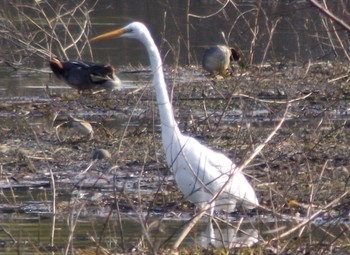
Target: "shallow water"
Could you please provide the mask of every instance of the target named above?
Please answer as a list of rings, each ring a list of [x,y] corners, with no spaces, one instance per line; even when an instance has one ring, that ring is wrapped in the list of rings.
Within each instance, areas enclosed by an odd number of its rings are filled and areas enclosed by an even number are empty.
[[[175,203],[171,196],[177,193],[173,178],[163,172],[164,160],[161,153],[152,147],[156,152],[144,163],[137,158],[139,149],[143,160],[148,151],[142,151],[142,144],[159,142],[159,127],[152,111],[154,102],[147,56],[141,44],[124,40],[114,40],[93,45],[95,60],[113,62],[123,83],[123,90],[117,95],[79,95],[67,85],[50,76],[46,62],[41,62],[34,72],[26,70],[15,70],[4,65],[0,67],[0,111],[2,140],[0,140],[1,172],[0,241],[0,254],[30,254],[38,250],[43,254],[62,254],[67,247],[71,214],[77,222],[72,245],[75,249],[96,246],[90,237],[97,239],[103,236],[103,246],[116,251],[130,250],[137,245],[142,235],[141,226],[138,216],[146,217],[147,207],[159,188],[165,185],[163,201],[150,207],[151,222],[164,216],[165,233],[156,233],[154,240],[161,243],[169,236],[175,233],[192,215],[193,207],[185,203]],[[263,99],[279,101],[305,95],[310,91],[317,95],[312,99],[292,104],[284,126],[297,131],[301,125],[307,127],[301,132],[294,132],[286,138],[312,132],[339,127],[346,133],[350,106],[348,94],[341,92],[341,99],[331,99],[335,92],[330,84],[316,84],[321,80],[288,84],[294,77],[277,68],[273,73],[248,70],[247,77],[238,70],[234,78],[227,81],[213,81],[205,75],[200,66],[201,54],[206,46],[223,40],[218,34],[218,28],[227,34],[235,17],[232,9],[213,18],[199,20],[191,18],[190,34],[191,56],[189,66],[184,44],[177,41],[184,38],[186,25],[184,13],[185,2],[170,1],[171,7],[157,1],[109,1],[109,9],[100,3],[92,14],[93,35],[124,25],[132,20],[142,20],[148,24],[162,52],[166,66],[166,78],[170,89],[174,83],[174,103],[180,126],[192,135],[213,142],[222,138],[227,143],[236,136],[230,129],[222,135],[210,132],[220,120],[222,126],[254,128],[262,137],[278,123],[284,106],[272,105],[239,96],[235,97],[222,118],[223,107],[232,88],[238,83],[242,91]],[[276,17],[282,13],[286,14],[283,24],[276,33],[273,44],[274,48],[268,55],[268,59],[288,62],[296,58],[298,63],[316,59],[329,60],[329,49],[325,44],[309,40],[313,37],[312,25],[304,24],[303,17],[307,15],[318,24],[319,16],[308,7],[295,12],[298,2],[305,5],[305,1],[287,1],[276,9],[271,1],[263,1],[267,10],[271,10],[270,17]],[[296,221],[261,215],[257,217],[237,214],[230,218],[234,225],[249,233],[249,245],[282,231],[286,231]],[[80,140],[73,131],[63,126],[58,132],[62,143],[56,138],[54,127],[65,121],[69,114],[89,120],[97,131],[95,141]],[[101,147],[117,151],[122,131],[127,127],[127,135],[136,137],[123,147],[121,152],[115,153],[112,161],[99,163],[85,176],[78,175],[90,163],[92,149]],[[185,246],[196,244],[207,248],[207,224],[205,218],[185,241]],[[52,187],[49,170],[53,171],[57,190],[56,205],[59,212],[56,219],[54,248],[50,247],[50,240],[52,224]],[[243,26],[239,34],[236,27],[229,41],[240,48],[245,55],[250,47],[245,43],[252,40]],[[192,0],[191,13],[209,13],[218,8],[215,4],[206,5]],[[244,233],[236,234],[236,229],[228,229],[229,236],[235,244],[244,245]],[[115,195],[127,197],[119,200],[123,234],[120,233],[117,210],[113,210]],[[253,7],[257,1],[237,1],[243,11]],[[180,49],[179,66],[174,66],[176,55],[165,42],[164,38],[176,49]],[[258,64],[262,57],[264,48],[257,47],[253,61]],[[295,26],[301,22],[303,29],[291,30],[287,25],[292,20],[296,20]],[[232,145],[214,144],[219,148],[225,148],[232,157]],[[296,37],[301,43],[315,46],[295,49]],[[106,173],[116,162],[122,166],[115,172]],[[322,241],[323,225],[314,232]],[[101,232],[112,210],[113,214],[102,236]],[[343,233],[345,226],[335,226],[335,233]],[[143,86],[141,91],[133,98],[129,94]],[[147,134],[153,134],[152,140],[142,140]],[[304,66],[299,66],[295,72],[305,72]],[[337,153],[335,157],[339,161],[343,160],[341,153]],[[119,159],[116,155],[123,155],[127,150],[125,158]],[[242,216],[245,220],[242,226],[239,222]],[[320,63],[321,68],[327,67],[327,63]],[[163,35],[164,24],[168,25]],[[208,127],[201,127],[208,121]],[[57,120],[52,119],[57,112]],[[322,123],[332,123],[324,127]],[[323,168],[317,165],[316,170]]]
[[[10,237],[2,234],[0,252],[3,254],[16,254],[10,251],[15,250],[20,251],[20,254],[29,254],[34,250],[40,250],[42,254],[50,254],[52,251],[59,254],[67,248],[67,240],[71,232],[67,222],[59,221],[55,224],[54,236],[55,240],[53,248],[50,246],[51,240],[52,219],[42,216],[32,217],[28,215],[25,219],[2,220],[2,228],[13,235]],[[78,224],[79,227],[75,229],[72,241],[70,245],[76,249],[87,249],[87,247],[92,247],[92,238],[101,242],[102,245],[110,250],[123,250],[129,252],[136,250],[137,243],[142,241],[136,233],[140,233],[141,229],[140,224],[135,218],[123,219],[121,227],[115,218],[111,220],[104,230],[100,220],[98,220],[80,217]],[[250,228],[246,229],[242,226],[242,232],[232,229],[221,229],[227,246],[232,245],[237,247],[247,245],[244,243],[251,245],[255,243],[258,237],[257,232]],[[163,220],[163,231],[152,237],[152,241],[160,245],[164,245],[165,240],[167,245],[171,245],[174,240],[166,240],[182,226],[184,222]],[[185,241],[184,246],[199,245],[205,248],[209,247],[206,235],[208,231],[204,223],[200,223],[196,228],[197,235],[188,237]],[[221,248],[220,239],[220,235],[216,227],[213,240],[217,242],[216,246]],[[104,238],[100,240],[101,233],[104,233]],[[33,233],[38,233],[34,237]]]
[[[6,136],[6,145],[13,150],[13,163],[9,162],[10,156],[1,150],[7,158],[0,169],[4,174],[0,183],[1,189],[4,193],[1,199],[2,203],[0,207],[2,232],[0,237],[1,243],[0,253],[5,254],[17,253],[30,254],[35,250],[40,250],[42,254],[59,253],[66,249],[70,232],[68,222],[72,214],[77,221],[77,227],[74,231],[73,245],[74,249],[85,248],[95,245],[91,238],[98,240],[106,220],[111,217],[103,235],[103,246],[111,250],[132,250],[138,243],[142,235],[141,226],[137,215],[147,216],[143,208],[134,207],[128,201],[122,201],[120,205],[122,226],[117,221],[117,212],[111,210],[110,204],[116,189],[118,193],[125,189],[130,199],[135,202],[141,197],[134,194],[140,193],[148,202],[158,190],[159,176],[151,165],[145,174],[140,174],[140,164],[133,165],[132,158],[125,158],[131,161],[130,166],[111,174],[105,174],[113,163],[101,163],[91,169],[86,176],[76,175],[87,167],[91,158],[81,158],[78,154],[91,155],[90,148],[100,146],[98,141],[102,141],[102,134],[97,134],[98,140],[86,145],[84,141],[70,141],[72,133],[64,128],[58,132],[63,143],[57,143],[51,125],[58,125],[51,122],[51,114],[47,115],[47,111],[59,112],[58,117],[64,120],[67,115],[72,114],[91,121],[95,128],[99,126],[102,119],[109,132],[127,127],[129,131],[143,127],[147,130],[148,125],[136,118],[126,125],[131,111],[137,116],[145,114],[142,106],[136,107],[132,104],[119,105],[108,110],[94,106],[93,96],[80,96],[76,99],[62,100],[61,96],[73,90],[67,86],[51,85],[57,82],[44,75],[29,79],[25,79],[27,83],[17,92],[5,87],[3,95],[0,99],[2,110],[0,114],[6,125],[2,125],[3,130],[12,130],[23,134],[14,140]],[[289,219],[283,220],[273,218],[265,219],[261,216],[245,218],[245,226],[239,224],[241,214],[229,219],[243,231],[237,237],[235,228],[226,231],[230,238],[229,245],[246,245],[245,240],[251,245],[271,236],[265,233],[287,231],[293,220]],[[270,129],[279,121],[279,117],[271,114],[271,109],[262,105],[252,104],[251,99],[242,99],[249,106],[243,110],[234,103],[222,120],[222,125],[239,125],[243,122],[260,130]],[[308,112],[302,111],[303,105],[296,104],[291,107],[285,126],[295,127],[302,123],[310,124],[318,121],[319,114],[326,114],[328,121],[341,124],[349,119],[348,110],[349,100],[344,100],[325,109],[323,104],[314,102]],[[178,230],[191,216],[191,210],[176,209],[173,204],[165,204],[152,207],[150,213],[151,221],[164,218],[163,224],[166,231],[151,237],[161,244]],[[191,247],[195,244],[207,249],[209,241],[220,247],[221,239],[215,231],[218,241],[208,238],[206,218],[205,218],[185,240],[183,247]],[[59,211],[56,219],[54,248],[50,247],[50,239],[52,224],[52,194],[50,177],[48,170],[53,167],[57,190],[56,205]],[[200,121],[205,120],[205,115],[211,115],[214,121],[219,118],[221,111],[209,108],[205,111],[194,107],[192,113],[182,112],[176,113],[185,119],[190,115]],[[138,88],[141,74],[133,74],[137,77],[132,81],[133,75],[127,74],[128,79],[125,94]],[[194,71],[181,70],[179,78],[174,81],[180,86],[187,86],[185,77]],[[34,140],[25,138],[25,133],[30,134],[33,128],[41,140],[38,145]],[[26,149],[33,157],[21,158],[18,148]],[[62,165],[51,166],[50,160],[44,157],[61,159]],[[194,75],[195,83],[208,82],[207,78],[200,78],[198,72]],[[322,240],[322,232],[317,226],[313,233]],[[145,74],[142,86],[149,85],[149,75]],[[335,224],[335,233],[341,233],[344,228]],[[69,162],[65,153],[71,153],[74,162]],[[13,77],[15,86],[24,80]],[[34,173],[28,172],[30,163],[34,164]],[[167,247],[171,245],[175,237],[163,244]],[[40,80],[45,84],[34,86],[36,80]],[[166,181],[174,184],[174,180],[169,176]],[[25,132],[21,132],[21,127],[28,127]],[[213,98],[214,105],[221,100]],[[154,97],[146,100],[154,103]],[[120,225],[124,234],[120,235]],[[56,151],[52,152],[50,147],[54,147]],[[309,116],[316,116],[315,121]],[[174,80],[169,78],[168,84]],[[118,180],[115,184],[114,177]]]

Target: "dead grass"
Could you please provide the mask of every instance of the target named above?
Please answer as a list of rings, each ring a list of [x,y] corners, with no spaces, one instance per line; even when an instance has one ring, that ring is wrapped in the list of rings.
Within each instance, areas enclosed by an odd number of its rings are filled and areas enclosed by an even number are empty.
[[[265,68],[258,77],[254,69],[246,71],[244,75],[221,81],[215,81],[215,92],[208,97],[193,99],[190,86],[180,85],[174,89],[174,103],[179,116],[183,117],[180,127],[212,147],[224,152],[231,157],[240,165],[271,132],[285,109],[285,98],[277,99],[260,93],[274,89],[274,83],[266,82],[263,87],[256,87],[253,94],[246,81],[256,84],[266,77],[280,84],[279,88],[289,99],[303,96],[305,91],[312,91],[315,83],[319,92],[299,101],[292,103],[289,111],[290,117],[272,140],[245,170],[258,193],[262,206],[247,222],[260,231],[259,244],[251,248],[235,248],[231,251],[247,254],[256,252],[265,253],[295,252],[312,250],[320,252],[340,250],[347,246],[346,220],[348,216],[349,162],[347,122],[338,114],[336,118],[331,114],[335,110],[340,111],[339,98],[345,99],[348,95],[341,92],[341,82],[332,85],[332,91],[324,78],[324,69],[315,64],[306,74],[292,67],[278,73]],[[116,220],[116,214],[123,218],[125,214],[146,212],[135,221],[146,228],[140,234],[139,251],[156,250],[167,252],[166,247],[169,243],[153,243],[160,237],[152,231],[146,241],[144,234],[148,232],[148,226],[154,219],[155,212],[162,212],[160,218],[168,217],[170,213],[192,213],[193,207],[182,199],[168,173],[162,152],[153,92],[149,90],[132,95],[128,94],[81,96],[78,103],[58,98],[53,106],[39,108],[38,112],[55,112],[63,107],[79,112],[85,110],[85,105],[94,105],[96,109],[113,109],[115,100],[119,102],[119,106],[132,102],[134,109],[141,107],[146,114],[141,120],[139,115],[133,117],[131,123],[138,121],[136,126],[128,126],[126,131],[106,123],[105,116],[88,118],[95,131],[95,138],[90,142],[64,127],[62,131],[67,137],[62,143],[57,140],[53,126],[65,121],[64,117],[58,118],[55,123],[40,128],[28,129],[29,136],[22,129],[30,127],[31,113],[25,122],[20,118],[12,118],[17,128],[13,129],[13,122],[2,128],[2,135],[6,144],[14,149],[2,154],[2,173],[9,178],[15,178],[23,183],[23,173],[34,177],[44,176],[48,168],[54,169],[54,176],[62,178],[69,177],[76,186],[77,192],[82,191],[92,185],[101,185],[107,188],[102,198],[94,202],[89,195],[82,199],[74,199],[68,207],[63,205],[58,195],[58,212],[61,217],[70,213],[73,208],[86,210],[97,207],[110,208],[110,216],[105,218],[106,229],[96,235],[99,239],[98,243],[105,248],[107,226]],[[104,148],[114,152],[113,161],[99,162],[86,176],[74,180],[74,176],[86,167],[92,155],[92,148]],[[208,79],[206,84],[193,85],[201,95],[214,83]],[[105,173],[99,178],[95,171],[99,169],[106,172],[112,165],[117,165],[117,171],[110,174]],[[342,73],[342,67],[335,65],[326,69],[336,77]],[[192,252],[200,250],[204,254],[213,254],[211,249],[193,248]],[[67,185],[59,182],[55,184],[60,192],[64,192]],[[234,93],[233,101],[227,109],[223,103]],[[261,118],[253,114],[262,109],[269,109]],[[131,178],[135,192],[130,192],[127,179],[122,178]],[[79,228],[79,218],[76,214],[71,220]],[[88,177],[94,179],[101,178],[99,182],[86,183]],[[16,200],[7,196],[6,203],[17,204]],[[24,157],[16,152],[19,148],[27,150]],[[122,221],[117,225],[116,234],[120,239],[119,229],[123,225]],[[244,231],[237,223],[231,222],[239,232]],[[286,77],[296,74],[295,78],[286,83]],[[146,188],[154,190],[144,195],[141,190]],[[226,229],[229,222],[223,221],[220,228]],[[124,121],[134,112],[131,108]],[[27,105],[29,113],[36,108]],[[187,110],[190,105],[192,110],[191,118]],[[242,110],[239,114],[232,115],[236,109]],[[236,84],[234,88],[228,86],[232,81]],[[225,117],[219,120],[224,109]],[[14,144],[9,141],[22,141]],[[129,246],[125,240],[124,247]]]
[[[197,231],[190,233],[191,247],[184,246],[177,251],[168,248],[176,239],[185,222],[167,232],[163,226],[167,218],[187,220],[192,218],[194,207],[183,199],[167,169],[162,149],[153,89],[148,88],[134,93],[125,92],[109,95],[84,95],[77,98],[71,95],[58,95],[54,98],[47,95],[48,102],[17,104],[13,101],[0,105],[1,110],[9,115],[0,130],[2,141],[0,156],[1,183],[4,187],[0,199],[16,216],[23,209],[16,195],[16,186],[24,185],[28,179],[50,182],[49,192],[42,200],[51,204],[46,213],[51,216],[55,211],[58,219],[53,218],[50,235],[52,248],[57,237],[56,221],[66,220],[67,224],[66,243],[62,249],[67,254],[73,252],[85,254],[137,253],[224,254],[326,254],[347,251],[350,245],[349,228],[349,138],[347,114],[349,97],[347,63],[331,62],[310,62],[304,65],[281,63],[258,65],[251,64],[249,68],[237,70],[235,76],[222,80],[214,80],[204,77],[199,69],[179,66],[179,53],[173,45],[164,42],[163,47],[169,47],[175,63],[167,74],[175,80],[169,86],[180,127],[185,132],[233,158],[238,165],[243,165],[259,146],[265,146],[243,170],[257,190],[261,207],[251,213],[242,211],[229,217],[219,213],[214,226],[219,243],[224,240],[226,231],[235,236],[234,243],[226,243],[221,249],[203,245]],[[94,5],[85,8],[86,2],[81,0],[74,8],[67,5],[53,5],[48,1],[38,1],[33,6],[12,2],[7,5],[13,12],[1,12],[7,21],[2,28],[12,33],[2,34],[12,58],[7,61],[12,64],[32,56],[49,57],[54,49],[67,58],[72,55],[80,58],[84,52],[90,52],[88,41],[90,23],[89,14]],[[264,62],[273,46],[274,31],[281,20],[268,18],[265,10],[255,6],[246,15],[230,0],[222,7],[233,6],[247,25],[253,40],[250,46],[248,62],[253,63],[259,39],[268,38],[263,51]],[[85,117],[91,122],[95,132],[93,140],[86,140],[62,125],[64,140],[57,140],[54,127],[64,122],[70,113],[83,113],[88,109],[97,114]],[[93,248],[75,248],[75,238],[82,220],[96,210],[103,213],[97,231],[92,225],[89,234]],[[96,147],[112,151],[112,160],[100,161],[85,177],[76,177],[87,166]],[[130,241],[124,221],[130,214],[138,227]],[[1,226],[5,237],[15,242],[17,237],[7,228]],[[43,125],[31,126],[38,114],[46,117]],[[191,78],[191,82],[175,82],[184,74]],[[278,131],[266,146],[263,142],[274,130]],[[106,111],[117,112],[122,110],[123,114],[119,119]],[[251,238],[251,247],[244,246],[243,238]],[[79,33],[73,35],[71,26],[78,26]],[[286,121],[280,129],[276,127],[283,117]],[[264,26],[269,33],[262,35],[260,26]],[[40,244],[31,246],[40,254]],[[38,21],[31,18],[33,12],[38,16]],[[193,17],[187,8],[187,17]],[[254,22],[250,23],[251,14]]]
[[[91,24],[89,15],[98,1],[88,2],[84,0],[73,2],[61,3],[53,1],[36,1],[29,3],[14,0],[12,1],[2,1],[3,8],[0,12],[0,16],[2,20],[0,38],[3,46],[2,51],[6,53],[5,63],[16,69],[23,68],[27,68],[38,60],[46,59],[46,61],[53,56],[66,59],[81,59],[83,56],[92,59],[92,54],[89,41]]]

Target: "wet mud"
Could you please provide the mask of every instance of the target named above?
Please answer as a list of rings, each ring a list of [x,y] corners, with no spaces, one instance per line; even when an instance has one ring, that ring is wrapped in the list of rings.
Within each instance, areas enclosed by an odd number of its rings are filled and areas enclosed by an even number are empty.
[[[161,143],[159,121],[154,90],[151,85],[151,74],[146,71],[123,72],[125,88],[121,91],[112,93],[81,93],[66,87],[61,89],[58,81],[47,76],[47,81],[34,97],[0,97],[1,128],[0,159],[1,214],[30,214],[51,215],[53,195],[55,191],[56,214],[63,219],[79,206],[85,208],[79,212],[82,217],[109,217],[111,211],[126,217],[140,213],[180,220],[187,219],[193,214],[194,206],[183,199],[166,165]],[[278,213],[289,215],[306,215],[310,209],[304,204],[319,208],[339,198],[336,204],[321,216],[324,220],[334,217],[347,218],[349,214],[349,196],[341,197],[342,192],[349,189],[349,108],[350,91],[347,65],[326,62],[301,65],[279,63],[262,66],[252,66],[247,69],[236,69],[233,76],[223,78],[206,76],[198,67],[166,67],[168,90],[172,98],[176,117],[181,130],[213,148],[223,152],[239,166],[266,139],[287,111],[284,124],[277,134],[244,171],[257,192],[261,205]],[[93,138],[83,135],[69,124],[69,115],[89,122],[94,130]],[[94,151],[105,148],[111,154],[110,158],[97,159],[86,173],[82,173],[93,161]],[[252,219],[260,215],[270,215],[271,211],[257,210],[249,213],[241,211],[235,214]]]

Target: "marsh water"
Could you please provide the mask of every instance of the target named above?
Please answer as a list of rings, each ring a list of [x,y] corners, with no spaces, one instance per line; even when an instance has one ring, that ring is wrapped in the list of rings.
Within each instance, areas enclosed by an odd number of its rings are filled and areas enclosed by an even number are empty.
[[[144,48],[139,42],[120,39],[92,44],[93,60],[112,63],[117,69],[118,75],[123,82],[123,88],[119,95],[81,95],[52,76],[46,60],[36,59],[25,68],[6,65],[12,57],[2,52],[3,63],[0,67],[0,107],[1,129],[0,196],[0,254],[64,254],[68,246],[77,250],[89,247],[95,247],[101,237],[101,245],[113,251],[133,251],[143,239],[143,221],[146,217],[148,223],[162,219],[162,230],[157,229],[151,240],[163,247],[168,247],[194,211],[193,205],[185,202],[175,204],[173,196],[178,196],[172,176],[164,170],[164,159],[159,148],[147,162],[142,162],[152,151],[141,150],[145,143],[160,143],[159,128],[153,115],[154,95],[150,87],[152,76],[149,70],[148,57]],[[288,128],[298,130],[300,123],[311,123],[304,129],[311,133],[313,122],[321,126],[320,114],[336,126],[342,125],[349,120],[349,88],[341,86],[341,93],[335,88],[316,82],[327,81],[328,61],[345,58],[339,48],[332,48],[326,41],[319,14],[305,1],[262,1],[263,16],[247,15],[246,20],[237,18],[239,14],[248,13],[259,4],[255,1],[235,1],[237,7],[228,6],[217,15],[209,16],[224,5],[214,1],[194,1],[188,6],[186,1],[133,1],[99,1],[91,13],[91,34],[96,35],[122,26],[134,20],[145,22],[151,30],[164,60],[168,88],[172,90],[177,119],[183,129],[209,143],[217,141],[216,133],[209,135],[199,127],[193,126],[195,121],[207,123],[210,131],[210,117],[226,126],[252,125],[260,133],[265,134],[274,127],[281,117],[282,105],[272,107],[252,102],[249,97],[231,105],[222,120],[220,113],[227,97],[222,95],[235,80],[243,83],[243,91],[264,99],[275,100],[305,96],[311,92],[317,95],[310,102],[292,105],[286,117]],[[221,230],[229,237],[224,238],[216,230],[217,239],[229,239],[225,245],[250,246],[289,228],[296,220],[259,216],[255,212],[231,214],[227,216],[235,227]],[[260,67],[246,74],[237,70],[238,75],[230,80],[213,81],[201,68],[201,57],[206,46],[214,44],[226,44],[225,39],[231,45],[239,49],[248,64]],[[95,140],[89,141],[71,138],[75,134],[68,129],[54,130],[55,126],[65,121],[69,115],[89,120],[97,130]],[[129,158],[98,162],[85,177],[78,174],[90,164],[93,148],[106,147],[115,155],[127,155]],[[184,246],[191,246],[195,243],[207,248],[208,225],[205,218],[192,232],[184,242]],[[310,62],[318,63],[311,72],[315,80],[297,82]],[[251,47],[253,35],[249,26],[256,21],[261,25],[255,47]],[[57,217],[52,218],[52,175],[55,180]],[[342,233],[344,227],[330,224],[327,230],[336,234]],[[131,134],[123,148],[118,141],[126,136],[122,131],[127,127]],[[271,42],[269,31],[276,21],[278,25]],[[139,103],[139,88],[146,90],[145,95]],[[188,7],[191,14],[208,18],[186,17]],[[338,72],[336,78],[344,73],[340,67],[332,66]],[[324,240],[321,230],[317,229],[317,239]],[[209,102],[202,107],[191,106],[203,101]],[[121,170],[107,172],[118,163]],[[328,95],[339,96],[340,100],[332,101]],[[232,156],[237,156],[230,148],[224,150]],[[155,193],[163,195],[161,203]],[[255,79],[255,70],[259,70],[259,77]],[[340,7],[335,4],[331,7],[334,11]],[[225,145],[219,143],[214,145],[221,148]],[[325,98],[330,101],[325,107]],[[50,238],[54,237],[53,248]]]

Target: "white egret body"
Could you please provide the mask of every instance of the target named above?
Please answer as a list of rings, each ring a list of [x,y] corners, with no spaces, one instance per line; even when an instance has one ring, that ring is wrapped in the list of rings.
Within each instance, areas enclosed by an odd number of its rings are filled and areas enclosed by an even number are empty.
[[[256,195],[252,187],[242,173],[236,172],[235,174],[236,167],[229,158],[222,154],[214,151],[203,145],[193,138],[182,134],[179,129],[174,117],[171,103],[169,99],[163,72],[162,63],[159,52],[148,30],[143,23],[133,22],[125,27],[93,38],[92,40],[100,40],[115,37],[124,37],[137,39],[143,43],[147,49],[154,77],[153,82],[156,92],[157,102],[160,115],[163,147],[165,152],[168,166],[173,173],[178,186],[185,198],[199,206],[203,206],[211,200],[223,187],[225,191],[216,199],[212,205],[217,209],[224,209],[228,211],[234,211],[237,201],[241,201],[246,208],[254,208],[258,203]]]

